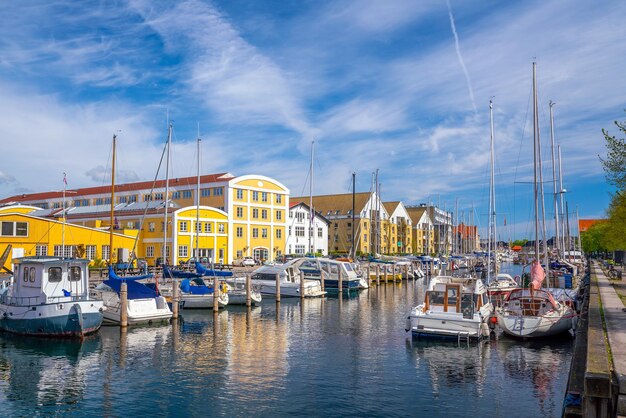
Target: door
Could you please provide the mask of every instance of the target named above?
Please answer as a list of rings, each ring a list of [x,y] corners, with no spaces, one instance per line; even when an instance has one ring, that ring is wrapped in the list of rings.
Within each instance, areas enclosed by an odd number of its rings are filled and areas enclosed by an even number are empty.
[[[455,285],[450,284],[446,285],[444,303],[444,312],[460,312],[460,285],[456,284]]]

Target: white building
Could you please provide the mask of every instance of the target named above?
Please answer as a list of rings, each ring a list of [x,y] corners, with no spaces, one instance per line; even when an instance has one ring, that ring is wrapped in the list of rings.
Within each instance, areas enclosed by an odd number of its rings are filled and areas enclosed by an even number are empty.
[[[325,256],[328,255],[328,233],[329,221],[323,216],[316,212],[311,225],[311,213],[309,205],[301,202],[290,204],[289,213],[287,239],[285,252],[288,254],[305,255],[307,253],[320,253]]]

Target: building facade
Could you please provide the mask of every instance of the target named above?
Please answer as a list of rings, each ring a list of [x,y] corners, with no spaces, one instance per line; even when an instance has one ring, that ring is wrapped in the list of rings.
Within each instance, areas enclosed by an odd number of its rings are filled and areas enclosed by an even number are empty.
[[[326,256],[328,255],[328,231],[329,221],[316,211],[311,224],[311,216],[312,212],[309,206],[303,202],[292,203],[289,212],[288,229],[286,247],[286,254],[292,254],[302,256],[308,253],[314,253]]]

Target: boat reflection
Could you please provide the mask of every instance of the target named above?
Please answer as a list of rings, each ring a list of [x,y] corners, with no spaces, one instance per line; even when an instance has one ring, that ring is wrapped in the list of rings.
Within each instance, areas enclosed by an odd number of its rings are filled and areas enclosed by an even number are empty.
[[[76,410],[76,405],[84,398],[91,373],[98,368],[98,352],[102,344],[98,335],[91,336],[82,341],[18,337],[2,334],[0,340],[0,398],[3,408],[2,415],[12,416],[13,405],[18,411],[26,405],[33,410],[43,408],[58,413]]]

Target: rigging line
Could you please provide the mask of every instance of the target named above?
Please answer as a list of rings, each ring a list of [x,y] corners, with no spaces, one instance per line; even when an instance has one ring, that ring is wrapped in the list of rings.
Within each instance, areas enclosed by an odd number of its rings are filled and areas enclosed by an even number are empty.
[[[167,140],[162,152],[162,153],[155,176],[150,192],[151,197],[154,191],[159,174],[166,152],[167,146]],[[143,215],[140,220],[139,231],[143,230],[144,223],[151,200],[146,202]],[[139,234],[138,234],[134,241],[132,252],[133,255],[136,256],[136,250]],[[163,262],[165,262],[166,249],[164,249]],[[167,199],[168,201],[167,195],[164,201],[167,206]],[[167,225],[165,223],[164,228],[167,228]]]

